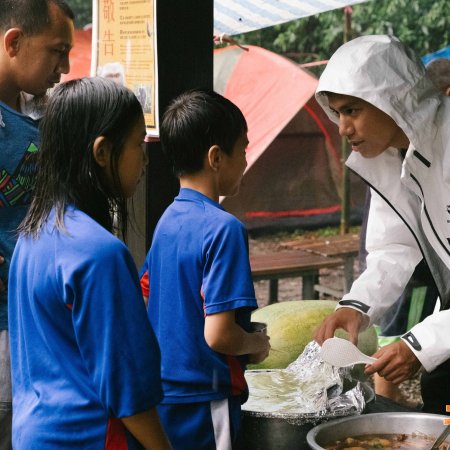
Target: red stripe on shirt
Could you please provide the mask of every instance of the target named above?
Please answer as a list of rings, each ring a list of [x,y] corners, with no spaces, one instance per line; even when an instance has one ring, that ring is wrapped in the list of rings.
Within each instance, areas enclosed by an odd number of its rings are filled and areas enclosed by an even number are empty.
[[[142,293],[143,296],[148,298],[150,293],[149,286],[149,282],[148,271],[146,271],[142,276],[140,280],[140,282]]]
[[[236,357],[232,356],[227,356],[227,361],[230,372],[231,385],[232,389],[232,395],[239,395],[245,391],[247,386],[245,378],[244,373],[240,364]]]
[[[200,293],[202,300],[202,306],[204,314],[204,318],[206,318],[207,314],[206,313],[206,307],[204,294],[203,290],[203,286],[202,288],[201,286]]]
[[[107,427],[107,431],[105,443],[105,450],[128,450],[128,447],[126,435],[125,428],[121,420],[116,418],[109,418]]]

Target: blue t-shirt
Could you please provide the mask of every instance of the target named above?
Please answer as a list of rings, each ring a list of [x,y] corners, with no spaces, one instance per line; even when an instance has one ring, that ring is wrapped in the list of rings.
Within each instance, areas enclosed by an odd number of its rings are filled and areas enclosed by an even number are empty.
[[[116,432],[115,439],[125,443],[117,449],[134,448],[130,438],[129,447],[125,446],[126,437],[120,422],[113,419],[130,416],[150,409],[160,401],[162,394],[160,379],[160,352],[148,319],[140,288],[138,275],[131,255],[125,245],[88,216],[77,209],[70,208],[65,215],[66,232],[55,230],[53,212],[38,239],[19,237],[11,262],[9,296],[10,340],[13,392],[13,447],[18,450],[100,449],[113,439],[112,433]]]
[[[31,192],[34,186],[34,180],[36,172],[36,163],[39,141],[38,122],[14,110],[0,101],[0,255],[5,258],[5,262],[0,265],[0,278],[7,287],[8,271],[11,258],[17,238],[16,229],[25,216],[31,200]],[[0,293],[0,330],[7,329],[7,292]]]
[[[207,345],[204,336],[205,316],[236,309],[237,322],[245,329],[249,330],[250,314],[257,306],[249,261],[247,233],[242,223],[225,211],[220,205],[197,191],[183,188],[161,218],[155,231],[152,244],[141,273],[141,284],[145,284],[148,272],[150,294],[149,298],[148,315],[160,345],[162,357],[161,373],[164,393],[163,403],[182,403],[215,400],[237,395],[245,397],[247,390],[244,375],[244,358],[224,355],[214,351]]]

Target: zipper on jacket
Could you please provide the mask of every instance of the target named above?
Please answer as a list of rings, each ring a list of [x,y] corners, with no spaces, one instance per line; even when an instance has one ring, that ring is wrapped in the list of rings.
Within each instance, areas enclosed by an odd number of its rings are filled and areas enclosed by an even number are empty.
[[[442,242],[433,225],[433,223],[430,217],[424,202],[423,203],[424,207],[424,211],[430,226],[437,240],[448,255],[450,256],[450,250],[446,248],[445,244]],[[410,174],[411,177],[415,182],[419,188],[422,194],[422,195],[424,199],[424,195],[423,190],[417,178],[412,174]]]
[[[413,155],[421,162],[427,167],[429,168],[431,165],[431,163],[416,150],[414,150]]]
[[[411,232],[413,236],[417,243],[421,253],[424,259],[425,255],[423,251],[419,241],[416,235],[410,226],[405,220],[403,217],[398,211],[387,199],[383,194],[370,183],[364,178],[361,177],[366,184],[372,189],[381,197],[382,197],[385,202],[392,208],[401,219],[407,227]],[[360,176],[359,174],[356,175]]]
[[[384,200],[391,207],[404,223],[411,232],[413,236],[417,243],[419,249],[422,255],[422,258],[426,260],[425,254],[419,241],[415,233],[410,226],[405,220],[404,218],[392,204],[388,201],[384,195],[363,177],[350,168],[349,169],[358,176]],[[438,287],[439,296],[441,299],[442,305],[444,304],[446,297],[439,287],[439,283],[435,282],[437,289]],[[430,219],[427,213],[426,214],[431,227],[439,242],[443,244],[437,236],[434,228],[431,223]],[[444,246],[445,252],[449,253],[447,249]],[[416,181],[421,190],[420,184]],[[426,211],[425,206],[424,209]]]

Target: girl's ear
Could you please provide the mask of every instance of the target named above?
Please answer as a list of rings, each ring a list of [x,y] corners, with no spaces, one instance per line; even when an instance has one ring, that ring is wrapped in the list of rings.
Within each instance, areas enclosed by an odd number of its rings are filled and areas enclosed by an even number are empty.
[[[93,156],[97,164],[102,168],[106,168],[110,166],[111,146],[110,142],[103,136],[100,136],[95,139],[93,146]]]
[[[208,150],[207,157],[209,165],[213,171],[217,171],[220,167],[222,159],[222,151],[219,145],[214,145]]]

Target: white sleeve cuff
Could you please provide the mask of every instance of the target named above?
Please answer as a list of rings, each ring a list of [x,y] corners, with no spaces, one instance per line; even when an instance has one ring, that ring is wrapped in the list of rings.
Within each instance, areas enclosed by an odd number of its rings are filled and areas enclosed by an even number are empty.
[[[441,364],[450,358],[450,310],[445,310],[433,314],[415,326],[408,332],[402,338],[421,363],[427,372],[431,372]]]

